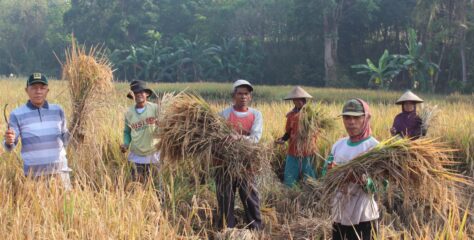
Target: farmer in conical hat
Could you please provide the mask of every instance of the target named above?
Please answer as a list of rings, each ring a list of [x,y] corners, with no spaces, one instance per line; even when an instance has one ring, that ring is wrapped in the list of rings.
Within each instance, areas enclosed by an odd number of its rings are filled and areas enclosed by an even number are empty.
[[[397,100],[396,104],[402,105],[402,112],[395,117],[391,131],[392,136],[399,135],[402,137],[407,137],[413,139],[417,139],[422,136],[426,135],[426,131],[422,127],[422,122],[421,118],[417,115],[416,108],[416,104],[424,102],[423,100],[413,93],[408,90]]]
[[[129,149],[131,149],[127,159],[132,163],[132,176],[135,182],[136,181],[144,183],[147,179],[158,171],[159,153],[156,149],[157,140],[154,138],[154,134],[157,124],[159,110],[157,104],[148,101],[148,98],[155,94],[152,90],[146,86],[146,82],[137,80],[131,82],[130,87],[130,91],[127,95],[127,98],[134,99],[135,104],[129,108],[125,115],[125,122],[123,144],[121,145],[121,149],[124,153]]]
[[[284,184],[289,187],[293,187],[301,177],[306,177],[317,178],[311,162],[312,158],[312,149],[305,149],[298,151],[296,141],[298,129],[299,113],[302,108],[306,103],[308,99],[312,99],[312,96],[306,92],[303,88],[296,86],[292,90],[283,100],[293,100],[294,107],[286,116],[287,120],[286,121],[285,134],[275,142],[278,144],[283,144],[287,141],[289,141],[289,146],[287,156],[285,161]]]
[[[346,190],[338,189],[332,204],[333,230],[332,239],[364,239],[371,240],[373,236],[372,233],[377,231],[377,220],[379,217],[379,212],[378,207],[374,199],[373,194],[369,194],[369,191],[375,192],[373,182],[368,176],[363,179],[356,179],[353,177],[348,179],[349,184]],[[330,170],[333,166],[346,164],[358,156],[370,150],[376,146],[378,142],[375,138],[371,136],[370,118],[371,118],[369,106],[362,99],[351,99],[345,103],[342,113],[344,127],[349,136],[338,140],[332,147],[331,152],[326,162],[327,166]],[[331,175],[331,172],[326,173]]]
[[[68,144],[70,135],[66,126],[66,119],[63,109],[59,105],[49,103],[46,99],[49,91],[48,84],[48,80],[44,74],[40,73],[34,73],[27,79],[25,91],[30,99],[25,104],[15,109],[10,115],[8,129],[5,133],[4,148],[10,152],[21,143],[21,154],[24,164],[23,168],[24,174],[36,180],[41,179],[58,179],[66,190],[72,187],[70,181],[70,170],[66,155],[66,147]]]
[[[225,173],[225,170],[219,169],[216,173],[216,192],[218,203],[218,220],[219,228],[223,228],[225,223],[228,228],[235,228],[236,222],[234,214],[235,196],[237,189],[241,198],[249,228],[257,230],[262,229],[262,218],[260,213],[259,196],[254,180],[232,178]],[[262,136],[263,124],[262,114],[258,110],[248,107],[252,98],[253,87],[247,80],[238,80],[233,83],[232,92],[233,105],[223,110],[220,115],[226,119],[235,130],[235,134],[229,137],[235,140],[240,139],[244,139],[254,143],[258,142]]]

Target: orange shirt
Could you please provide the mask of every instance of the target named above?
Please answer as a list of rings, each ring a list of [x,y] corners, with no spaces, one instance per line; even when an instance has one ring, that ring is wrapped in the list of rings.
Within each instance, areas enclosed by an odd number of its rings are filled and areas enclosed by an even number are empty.
[[[228,121],[230,122],[236,132],[240,134],[245,136],[249,136],[255,119],[255,115],[251,112],[249,110],[248,114],[244,117],[238,117],[232,110],[231,112]]]
[[[309,149],[303,149],[302,154],[298,154],[297,147],[297,143],[296,143],[298,127],[299,117],[299,112],[292,111],[287,114],[286,128],[285,126],[285,130],[287,134],[288,133],[290,137],[289,139],[289,143],[288,154],[292,156],[299,157],[306,157],[312,155],[312,151]]]

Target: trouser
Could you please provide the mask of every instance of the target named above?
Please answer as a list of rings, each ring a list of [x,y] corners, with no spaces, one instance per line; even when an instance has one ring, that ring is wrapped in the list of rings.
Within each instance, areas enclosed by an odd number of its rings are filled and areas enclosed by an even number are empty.
[[[332,238],[334,240],[359,240],[357,239],[366,240],[373,240],[376,236],[372,233],[377,233],[378,229],[378,224],[376,219],[372,221],[365,222],[361,222],[358,224],[349,226],[343,225],[339,223],[333,223]]]
[[[257,230],[262,229],[262,220],[260,212],[258,191],[256,190],[255,183],[242,179],[232,179],[221,172],[216,173],[216,192],[218,204],[218,227],[222,229],[225,223],[228,228],[235,228],[236,222],[234,214],[235,196],[236,190],[238,189],[245,213],[248,224],[248,228]]]
[[[307,177],[316,178],[315,172],[311,163],[311,156],[305,157],[298,157],[287,155],[285,165],[284,180],[284,184],[289,187],[294,186],[298,180],[302,177],[309,178]]]
[[[72,189],[72,185],[70,180],[70,176],[69,172],[58,172],[60,173],[47,174],[39,176],[33,177],[34,180],[39,181],[44,181],[48,182],[52,180],[54,180],[59,181],[64,189],[68,191]]]
[[[158,168],[157,164],[146,164],[132,163],[132,171],[131,173],[133,181],[144,183],[151,179],[152,180],[154,175],[158,172]]]

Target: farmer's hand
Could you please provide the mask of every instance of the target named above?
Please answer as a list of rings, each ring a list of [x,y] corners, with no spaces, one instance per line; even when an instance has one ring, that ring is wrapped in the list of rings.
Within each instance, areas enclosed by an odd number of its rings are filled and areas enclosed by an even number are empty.
[[[390,130],[390,131],[393,136],[397,134],[397,131],[393,126]]]
[[[120,149],[122,153],[126,153],[128,149],[128,146],[124,144],[123,143],[120,147]]]
[[[330,170],[335,167],[336,167],[336,163],[334,162],[332,162],[327,165],[327,169]]]
[[[14,144],[15,138],[15,133],[13,129],[9,128],[5,133],[4,137],[5,141],[5,144],[8,146],[12,146]]]
[[[285,143],[285,141],[281,138],[277,138],[279,139],[275,140],[275,144],[280,144],[281,145]]]

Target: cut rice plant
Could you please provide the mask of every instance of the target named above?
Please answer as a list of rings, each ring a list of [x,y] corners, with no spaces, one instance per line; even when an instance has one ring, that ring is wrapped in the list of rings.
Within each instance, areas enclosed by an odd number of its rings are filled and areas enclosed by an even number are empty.
[[[437,105],[431,106],[433,105],[424,105],[421,110],[419,114],[419,118],[420,117],[422,121],[422,125],[421,126],[424,132],[427,132],[428,130],[431,126],[436,120],[439,112],[438,106]]]
[[[166,103],[163,103],[156,135],[159,140],[157,147],[161,154],[161,159],[165,162],[176,166],[185,164],[189,164],[192,170],[195,174],[199,175],[208,173],[210,168],[219,168],[224,170],[225,174],[232,178],[238,179],[253,178],[261,170],[264,165],[268,164],[268,160],[266,148],[260,144],[253,143],[243,138],[236,138],[237,134],[224,118],[221,117],[207,102],[197,95],[182,92],[173,96],[168,98]]]
[[[72,120],[69,126],[73,143],[83,143],[86,133],[86,126],[90,126],[86,121],[91,118],[91,114],[98,106],[111,90],[114,89],[112,82],[113,77],[111,64],[104,54],[103,49],[98,46],[92,47],[87,51],[85,46],[78,46],[73,37],[71,47],[65,51],[66,59],[62,66],[62,78],[68,82],[69,92],[71,96],[72,108]]]
[[[453,192],[465,186],[474,186],[470,178],[454,172],[450,168],[457,163],[450,157],[454,150],[435,140],[426,138],[413,141],[395,137],[382,142],[373,149],[346,164],[335,167],[322,179],[323,183],[318,190],[323,192],[321,198],[323,203],[328,204],[334,199],[337,193],[355,183],[365,186],[366,178],[371,177],[379,191],[391,202],[398,197],[402,198],[401,208],[403,213],[413,212],[412,206],[419,206],[438,216],[447,217],[449,207],[456,209],[460,207],[457,201],[457,196]],[[385,180],[389,180],[389,187],[384,193],[382,187]],[[396,197],[394,193],[400,193]]]
[[[324,136],[324,133],[333,130],[335,127],[335,123],[334,118],[330,117],[329,111],[320,104],[312,104],[308,103],[303,106],[299,113],[298,130],[296,136],[296,145],[297,151],[299,155],[304,155],[304,152],[316,153],[317,150],[315,141],[320,137]]]

